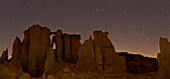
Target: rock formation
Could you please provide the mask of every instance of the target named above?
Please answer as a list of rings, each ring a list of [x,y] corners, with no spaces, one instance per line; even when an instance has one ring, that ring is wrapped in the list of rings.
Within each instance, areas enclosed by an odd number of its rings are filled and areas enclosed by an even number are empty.
[[[8,49],[4,50],[1,56],[0,61],[1,64],[7,64],[8,62]]]
[[[123,57],[118,56],[110,40],[107,35],[109,34],[106,32],[98,31],[94,31],[93,36],[94,34],[94,41],[91,36],[88,40],[87,39],[84,43],[79,49],[78,54],[78,67],[79,69],[83,69],[87,71],[89,70],[90,71],[96,71],[103,70],[109,72],[119,72],[126,71],[125,60]]]
[[[76,63],[77,61],[77,57],[78,59],[77,54],[77,53],[81,44],[80,42],[81,36],[77,34],[69,35],[71,34],[63,34],[63,56],[64,54],[63,58],[67,61],[69,62]]]
[[[20,67],[20,55],[22,43],[19,37],[16,37],[13,44],[12,53],[12,57],[11,61],[13,66],[17,69],[21,68]]]
[[[159,69],[158,70],[157,79],[162,79],[160,78],[165,79],[169,79],[170,77],[170,66],[169,68],[170,64],[170,43],[167,38],[164,38],[160,37],[159,45],[160,47],[160,53],[158,53],[158,56],[157,54]]]
[[[49,36],[50,34],[50,30],[48,28],[39,26],[40,25],[33,25],[33,26],[29,28],[29,29],[24,32],[25,35],[24,36],[23,45],[21,49],[21,64],[23,68],[23,70],[29,73],[30,73],[31,78],[32,77],[41,77],[44,71],[44,67],[45,63],[46,53],[50,45],[50,40]]]
[[[125,58],[126,62],[126,68],[128,73],[134,74],[138,74],[147,73],[154,72],[158,70],[158,63],[156,58],[145,57],[142,55],[136,54],[132,54],[125,52],[118,52],[119,56],[123,56]]]
[[[48,51],[47,52],[45,64],[45,68],[44,73],[46,75],[48,75],[54,72],[56,67],[55,54],[52,48],[53,47],[49,47]]]
[[[103,60],[103,64],[104,70],[111,72],[113,72],[126,71],[125,59],[122,57],[118,56],[118,55],[115,50],[115,49],[110,40],[108,37],[108,32],[96,31],[93,32],[94,38],[94,44],[99,46],[99,48],[100,48]]]
[[[20,57],[20,61],[22,69],[24,72],[28,72],[27,68],[28,66],[28,57],[29,45],[29,41],[30,43],[29,38],[30,40],[29,35],[30,34],[28,30],[27,30],[25,31],[24,32],[24,37],[21,49]]]
[[[83,45],[80,46],[78,53],[78,63],[77,61],[78,68],[79,70],[90,71],[96,71],[95,67],[96,68],[95,64],[96,66],[95,61],[95,59],[94,46],[92,37],[88,38],[90,39],[85,40],[85,43],[84,41]]]
[[[64,58],[66,61],[70,61],[71,57],[71,48],[70,43],[71,45],[71,40],[69,39],[71,39],[69,34],[63,34],[63,46]]]
[[[56,37],[55,42],[56,40],[56,55],[57,61],[61,61],[63,56],[62,57],[63,53],[62,51],[63,49],[62,50],[63,45],[62,34],[62,30],[57,30],[55,37]]]
[[[56,67],[59,71],[63,68],[59,66],[62,65],[66,60],[68,64],[69,63],[74,64],[73,67],[74,69],[76,64],[79,70],[88,71],[93,71],[102,72],[100,71],[119,72],[126,71],[125,61],[123,57],[118,56],[109,38],[108,37],[108,33],[106,32],[98,31],[94,31],[93,36],[94,34],[94,39],[92,39],[92,36],[81,45],[80,41],[81,37],[79,34],[65,34],[67,33],[62,34],[62,30],[57,30],[57,32],[50,32],[49,28],[43,27],[39,26],[41,25],[33,25],[33,26],[28,29],[28,30],[24,31],[24,39],[21,41],[17,36],[15,39],[13,45],[13,49],[11,62],[9,63],[8,56],[8,50],[4,51],[1,57],[0,62],[1,64],[5,64],[10,63],[9,64],[8,67],[10,72],[12,72],[13,67],[11,67],[11,63],[16,69],[20,74],[21,78],[32,78],[32,77],[36,78],[41,77],[44,75],[50,75],[57,70]],[[53,34],[54,36],[51,41],[50,39],[50,35]],[[57,48],[52,49],[53,44],[55,44]],[[21,74],[23,69],[24,73],[29,73],[27,74]],[[69,71],[72,71],[69,67]],[[68,69],[65,70],[67,73]],[[15,72],[13,73],[17,73],[17,71]]]
[[[71,62],[76,63],[77,61],[77,57],[78,59],[77,54],[77,53],[81,44],[80,42],[81,36],[76,34],[72,34],[74,35],[71,35],[71,57],[70,55],[71,59]]]

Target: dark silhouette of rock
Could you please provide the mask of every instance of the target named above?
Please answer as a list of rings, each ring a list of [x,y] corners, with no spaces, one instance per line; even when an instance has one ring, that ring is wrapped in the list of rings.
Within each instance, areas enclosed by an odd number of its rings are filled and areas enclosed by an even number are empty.
[[[62,55],[63,51],[62,53],[63,49],[62,50],[63,45],[62,34],[62,30],[57,30],[56,35],[55,33],[56,40],[55,38],[56,42],[56,57],[58,61],[61,61],[63,56],[62,57],[63,53]]]
[[[77,61],[77,57],[78,59],[77,54],[77,53],[81,44],[80,42],[81,36],[77,34],[71,34],[73,35],[67,34],[63,34],[63,59],[64,59],[69,62],[76,63]]]
[[[160,53],[158,53],[158,56],[157,54],[159,69],[158,70],[157,79],[169,79],[170,77],[170,66],[169,68],[170,64],[170,43],[167,38],[164,38],[160,37],[159,45],[160,47]]]
[[[80,46],[78,53],[78,63],[77,61],[78,68],[79,70],[90,71],[96,71],[95,55],[94,51],[95,53],[94,49],[94,45],[92,37],[88,38],[90,39],[85,40],[85,43],[84,41],[83,45]]]
[[[13,44],[12,53],[12,57],[11,61],[13,66],[17,69],[21,68],[20,67],[20,55],[22,43],[19,37],[16,37]]]
[[[53,49],[51,48],[53,47],[49,47],[48,51],[47,52],[45,64],[45,68],[44,73],[46,75],[48,75],[54,72],[56,67],[55,54]]]
[[[8,49],[7,49],[5,50],[4,50],[1,56],[0,61],[1,64],[8,64],[9,60],[8,59]]]
[[[94,31],[93,36],[94,34],[94,41],[91,36],[89,39],[85,41],[83,45],[80,46],[78,53],[78,63],[77,63],[79,70],[92,71],[101,71],[103,70],[107,72],[124,72],[126,71],[126,67],[125,60],[123,57],[118,56],[118,55],[115,50],[109,38],[107,37],[108,33],[106,32],[98,31]]]
[[[110,40],[108,37],[108,32],[96,31],[93,32],[94,38],[94,44],[99,46],[100,49],[102,54],[103,62],[104,66],[104,70],[108,71],[109,72],[117,72],[126,71],[125,59],[122,57],[118,56],[118,55],[115,50],[115,49]]]
[[[50,45],[50,40],[49,36],[50,34],[50,30],[48,28],[39,26],[40,25],[34,25],[30,28],[23,33],[25,34],[24,37],[23,45],[21,51],[21,56],[24,56],[22,57],[21,58],[21,63],[23,70],[29,73],[31,77],[41,77],[44,71],[44,67],[45,63],[46,53],[48,49],[48,48]]]
[[[78,59],[77,54],[77,53],[81,44],[80,42],[81,36],[77,34],[73,34],[72,36],[71,34],[71,54],[70,59],[71,57],[71,62],[76,63],[77,61],[77,57]]]
[[[71,39],[69,34],[63,34],[63,53],[64,51],[63,55],[64,53],[64,58],[66,61],[70,61],[71,59]]]
[[[27,68],[28,66],[28,53],[30,44],[28,43],[30,43],[29,36],[30,34],[28,30],[24,31],[24,36],[23,43],[21,48],[20,61],[22,69],[24,72],[28,72]]]
[[[143,55],[135,54],[130,54],[126,52],[118,52],[119,56],[123,56],[125,58],[126,62],[126,68],[128,73],[137,74],[147,73],[154,72],[158,70],[158,63],[156,58],[152,58],[141,56]]]

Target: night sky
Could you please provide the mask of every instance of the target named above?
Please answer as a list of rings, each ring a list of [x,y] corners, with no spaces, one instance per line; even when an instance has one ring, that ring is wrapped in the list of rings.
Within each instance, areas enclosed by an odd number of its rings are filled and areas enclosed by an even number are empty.
[[[55,31],[62,28],[63,32],[81,34],[82,38],[81,42],[86,39],[92,34],[94,30],[101,30],[109,32],[109,37],[114,45],[117,51],[123,51],[142,54],[146,56],[152,56],[156,57],[156,56],[159,51],[159,37],[161,36],[166,37],[170,39],[170,0],[0,0],[0,54],[5,48],[9,48],[9,52],[11,55],[12,43],[15,37],[18,36],[23,40],[23,31],[34,24],[39,24],[43,26],[46,26],[52,30],[50,31]]]

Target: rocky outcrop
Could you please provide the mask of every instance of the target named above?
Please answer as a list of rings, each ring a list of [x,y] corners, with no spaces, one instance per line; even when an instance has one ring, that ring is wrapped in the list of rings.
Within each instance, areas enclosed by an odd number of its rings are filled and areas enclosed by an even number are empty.
[[[56,68],[55,54],[52,48],[53,47],[49,47],[48,51],[47,52],[45,64],[45,68],[44,73],[46,75],[48,75],[54,72]]]
[[[28,73],[24,73],[17,79],[31,79],[29,74]]]
[[[73,34],[72,36],[71,34],[71,54],[70,58],[71,58],[70,62],[76,63],[77,61],[77,57],[78,59],[77,54],[77,53],[81,44],[80,42],[81,36],[77,34]]]
[[[69,62],[76,63],[77,61],[77,57],[78,59],[77,54],[77,53],[81,44],[80,42],[81,36],[77,34],[69,35],[71,34],[63,34],[63,59]]]
[[[118,55],[115,50],[114,47],[111,42],[107,35],[109,34],[106,32],[98,31],[94,31],[93,36],[94,34],[94,41],[91,36],[89,39],[85,41],[83,45],[80,46],[78,53],[78,68],[82,70],[82,69],[88,71],[88,70],[91,71],[96,71],[103,70],[107,72],[121,72],[126,71],[125,59],[122,57],[118,56]]]
[[[141,55],[137,54],[132,54],[125,52],[118,52],[119,56],[123,56],[125,58],[126,62],[126,68],[128,73],[135,74],[140,74],[154,72],[158,70],[158,63],[156,58],[145,57]]]
[[[63,56],[63,51],[62,53],[63,49],[62,50],[63,45],[62,34],[62,30],[57,30],[56,35],[55,33],[56,40],[55,38],[56,42],[56,55],[57,61],[61,61]]]
[[[1,64],[7,64],[9,62],[8,57],[8,49],[7,49],[5,50],[4,50],[1,56],[0,61]]]
[[[99,46],[99,48],[100,48],[103,60],[103,62],[104,66],[103,64],[104,70],[105,70],[109,72],[117,72],[126,71],[125,59],[122,57],[118,56],[118,54],[117,54],[113,45],[108,37],[108,32],[96,31],[93,32],[94,38],[94,44]]]
[[[96,71],[95,55],[94,51],[95,53],[94,49],[94,45],[92,37],[88,38],[90,39],[85,40],[85,43],[84,41],[83,45],[80,46],[78,53],[78,63],[77,61],[78,68],[79,70],[90,71]]]
[[[63,52],[64,56],[64,60],[69,61],[70,61],[71,57],[71,47],[70,43],[71,45],[71,40],[69,39],[71,39],[69,34],[63,34],[63,50],[64,54]]]
[[[124,58],[118,56],[109,38],[108,37],[108,32],[96,31],[92,34],[94,35],[94,39],[92,39],[92,36],[81,45],[80,41],[81,37],[79,34],[62,34],[62,30],[57,30],[57,32],[50,32],[49,28],[43,27],[39,26],[41,25],[33,25],[33,26],[28,29],[28,30],[24,31],[24,38],[22,42],[21,41],[17,36],[15,40],[14,39],[12,57],[11,61],[12,61],[10,64],[8,58],[8,53],[7,49],[2,55],[1,59],[0,59],[2,64],[4,64],[8,63],[9,71],[17,73],[14,69],[16,66],[17,71],[18,68],[19,72],[22,72],[20,66],[24,72],[25,73],[29,73],[29,77],[28,75],[22,75],[28,78],[31,77],[37,78],[38,77],[42,77],[43,73],[45,75],[49,75],[54,72],[58,68],[59,71],[63,67],[55,67],[61,65],[66,61],[75,65],[77,62],[77,66],[79,70],[90,71],[105,71],[114,72],[121,71],[119,72],[126,71]],[[50,41],[50,35],[53,35],[52,39]],[[53,44],[55,44],[56,48],[53,47]],[[14,68],[11,66],[15,66],[15,67]],[[67,68],[66,71],[67,73]]]
[[[22,69],[24,72],[28,72],[27,68],[28,66],[28,55],[29,51],[28,53],[29,49],[29,44],[30,46],[29,42],[30,42],[29,38],[30,40],[29,35],[30,34],[28,30],[27,30],[25,31],[24,32],[24,37],[21,49],[20,58],[20,62]]]
[[[9,67],[5,67],[5,66],[0,64],[0,79],[15,79],[16,75],[13,75],[15,74],[11,72],[8,68]]]
[[[22,43],[19,37],[16,37],[13,44],[12,53],[12,57],[11,62],[15,69],[19,69],[20,67],[20,55]]]
[[[158,70],[157,79],[162,79],[160,78],[165,79],[169,79],[170,77],[169,73],[170,75],[170,66],[169,68],[170,64],[170,43],[167,38],[164,38],[160,37],[159,45],[160,47],[160,53],[158,53],[158,56],[157,54],[159,69]]]
[[[25,35],[24,36],[23,44],[21,50],[21,64],[23,68],[23,70],[29,73],[31,77],[41,77],[44,71],[44,67],[45,63],[46,53],[50,45],[50,40],[49,36],[50,34],[50,30],[48,28],[39,26],[40,25],[33,25],[33,26],[29,28],[29,29],[24,32]]]

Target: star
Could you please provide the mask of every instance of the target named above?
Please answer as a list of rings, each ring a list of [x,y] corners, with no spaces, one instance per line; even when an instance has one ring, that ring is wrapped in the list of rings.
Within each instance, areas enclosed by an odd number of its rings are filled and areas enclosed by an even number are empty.
[[[105,9],[102,9],[103,12]]]
[[[169,12],[167,12],[166,15],[169,16]]]
[[[29,8],[33,8],[33,6],[31,4]]]
[[[96,12],[100,11],[98,10],[100,9],[95,9]]]
[[[145,36],[145,33],[142,33],[142,36]]]
[[[147,37],[147,41],[151,40],[149,39],[151,38]]]
[[[127,11],[125,9],[124,14],[127,14]]]

